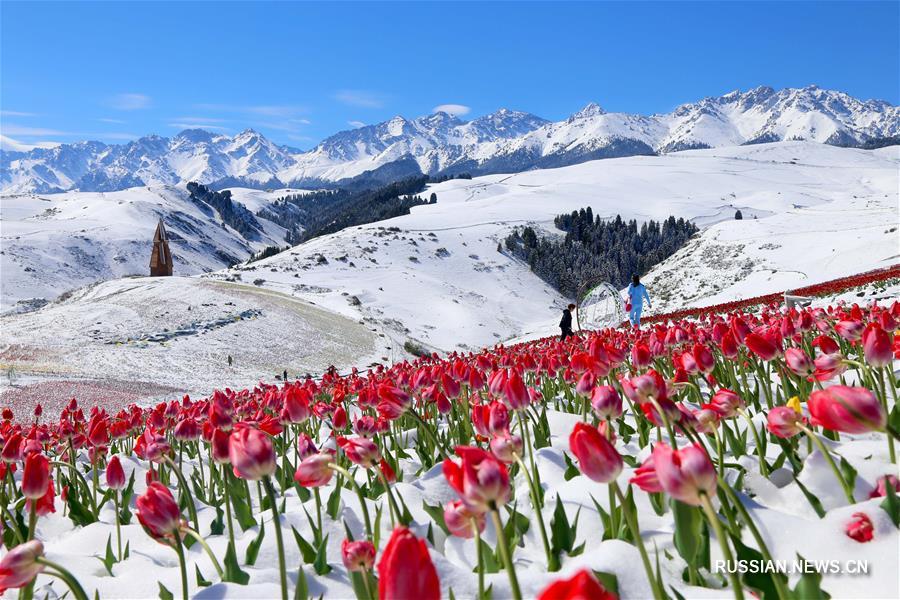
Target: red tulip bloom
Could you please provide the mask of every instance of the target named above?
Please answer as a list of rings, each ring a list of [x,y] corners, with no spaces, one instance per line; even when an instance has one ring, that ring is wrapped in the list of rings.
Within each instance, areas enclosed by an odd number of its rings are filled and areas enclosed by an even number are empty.
[[[845,532],[847,536],[856,541],[862,543],[868,542],[872,540],[874,536],[874,527],[872,521],[865,512],[858,512],[853,514],[853,518],[845,527]]]
[[[636,367],[644,367],[648,365],[652,362],[652,355],[649,347],[643,343],[636,343],[631,350],[631,362]]]
[[[812,343],[814,346],[819,348],[823,354],[834,354],[840,352],[840,346],[835,340],[825,335],[820,335],[815,338]]]
[[[725,419],[734,417],[743,406],[744,403],[738,394],[731,390],[723,388],[719,390],[714,394],[709,403],[703,406],[703,408],[708,408],[712,410],[722,418]]]
[[[815,391],[809,396],[808,405],[813,424],[832,430],[849,433],[861,433],[884,430],[887,421],[887,417],[883,407],[872,392],[865,388],[836,385],[825,389]]]
[[[109,489],[120,490],[124,488],[126,483],[125,473],[118,456],[113,456],[108,463],[105,474],[107,485]]]
[[[417,538],[405,527],[398,527],[393,531],[378,563],[379,597],[384,600],[404,600],[408,599],[425,600],[439,600],[441,596],[440,582],[425,542]]]
[[[55,499],[56,495],[53,480],[50,478],[45,492],[43,496],[35,500],[30,499],[26,499],[26,511],[30,512],[33,506],[36,516],[43,516],[55,512]]]
[[[618,596],[604,588],[597,580],[591,572],[586,569],[582,569],[569,579],[554,581],[538,595],[537,600],[618,600]]]
[[[177,423],[173,432],[174,438],[179,441],[195,441],[199,439],[201,435],[201,426],[194,418],[186,417]]]
[[[790,438],[801,432],[799,425],[802,425],[804,420],[803,416],[790,407],[783,406],[771,409],[767,416],[767,429],[774,435],[780,438]]]
[[[608,385],[595,387],[591,395],[591,404],[595,413],[602,420],[614,419],[621,416],[623,407],[621,398],[616,389]]]
[[[569,437],[569,446],[578,461],[579,470],[591,480],[601,483],[608,483],[615,480],[622,469],[623,462],[621,457],[614,447],[597,429],[583,422],[578,422]]]
[[[231,436],[230,432],[222,429],[217,428],[213,431],[211,441],[211,447],[212,457],[215,462],[221,464],[228,464],[230,461],[230,440]]]
[[[509,475],[505,465],[490,454],[478,448],[458,446],[455,453],[461,458],[460,464],[449,458],[444,460],[443,472],[448,482],[471,508],[480,512],[485,512],[493,505],[498,506],[507,503],[510,494]]]
[[[676,499],[688,504],[699,506],[701,494],[711,497],[715,495],[717,482],[715,468],[704,450],[696,444],[685,447],[679,450],[674,450],[663,443],[657,443],[653,451],[653,460],[657,476],[664,491]]]
[[[283,393],[284,397],[283,408],[290,423],[301,423],[307,420],[310,414],[310,405],[313,399],[309,391],[296,385],[292,385],[285,388]]]
[[[28,456],[25,461],[21,485],[23,495],[27,498],[34,500],[44,496],[50,481],[50,469],[49,460],[42,454],[35,453]]]
[[[833,354],[825,354],[821,355],[814,360],[815,369],[814,376],[817,381],[825,381],[833,379],[839,376],[847,370],[847,364],[839,353]]]
[[[243,479],[252,480],[259,480],[273,473],[276,467],[275,455],[273,445],[268,435],[259,430],[250,428],[243,428],[233,431],[230,438],[229,458],[234,470],[235,475]]]
[[[466,539],[474,538],[476,527],[479,533],[483,532],[485,527],[486,521],[484,513],[474,511],[461,500],[456,500],[447,504],[444,509],[444,520],[447,527],[451,534]]]
[[[343,437],[337,437],[337,445],[342,449],[348,458],[355,464],[368,468],[375,466],[381,459],[381,454],[377,445],[371,439],[360,436],[351,438]]]
[[[33,581],[44,569],[44,565],[37,562],[38,558],[43,556],[44,551],[42,543],[37,540],[31,540],[14,547],[0,559],[0,594],[8,589],[22,588]]]
[[[780,341],[776,340],[774,335],[767,331],[763,334],[751,333],[744,338],[744,344],[756,355],[764,361],[769,361],[780,355],[781,351]]]
[[[138,520],[150,536],[157,540],[166,540],[175,532],[179,530],[182,524],[182,516],[178,505],[168,488],[155,481],[148,484],[147,490],[143,495],[138,497],[136,501]]]
[[[517,369],[511,369],[502,390],[503,395],[512,408],[517,410],[528,405],[530,400],[526,387],[520,373]]]
[[[7,438],[4,445],[0,456],[4,462],[9,463],[19,462],[23,458],[22,451],[22,443],[23,439],[20,433],[16,432]]]
[[[884,497],[887,493],[887,487],[891,486],[898,495],[900,495],[900,480],[895,475],[889,474],[877,478],[875,487],[870,494],[869,498]]]
[[[789,370],[798,376],[805,377],[811,376],[815,369],[813,362],[805,352],[798,348],[788,348],[784,353],[785,362]]]
[[[490,443],[491,452],[500,460],[505,463],[510,463],[515,462],[517,458],[522,456],[523,444],[521,437],[507,433],[493,438]]]
[[[864,327],[863,323],[861,321],[851,320],[843,320],[836,323],[834,327],[835,331],[844,339],[851,342],[859,340],[862,335]]]
[[[347,570],[351,572],[364,572],[370,570],[374,564],[376,555],[376,550],[374,546],[371,542],[363,540],[357,541],[352,541],[345,539],[342,543],[341,549],[342,561]]]
[[[495,401],[487,405],[488,411],[488,431],[490,435],[500,435],[505,434],[508,430],[510,419],[509,411],[504,403]]]
[[[886,331],[876,324],[871,324],[865,330],[862,336],[862,340],[865,359],[872,367],[886,367],[891,365],[893,361],[892,344],[891,336]]]
[[[295,471],[294,480],[300,485],[304,487],[320,487],[328,484],[332,477],[334,471],[330,468],[334,461],[332,455],[325,453],[320,453],[309,456],[302,460]]]
[[[319,453],[312,439],[305,433],[301,432],[297,437],[296,445],[299,457],[302,460],[314,454]]]

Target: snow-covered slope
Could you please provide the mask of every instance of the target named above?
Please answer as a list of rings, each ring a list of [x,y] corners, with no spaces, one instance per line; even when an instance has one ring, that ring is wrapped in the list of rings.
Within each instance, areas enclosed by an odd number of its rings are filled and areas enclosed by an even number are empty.
[[[49,386],[44,401],[50,411],[74,393],[69,390],[52,393],[52,379],[63,379],[70,389],[79,389],[81,401],[102,394],[119,400],[130,397],[142,402],[184,393],[208,395],[214,387],[230,386],[236,389],[254,385],[262,378],[270,380],[287,368],[290,377],[321,373],[332,364],[343,370],[390,358],[390,349],[371,328],[294,298],[258,287],[175,276],[114,280],[80,290],[65,300],[26,314],[0,315],[0,364],[19,373],[21,387],[10,389],[3,400],[14,403],[18,394],[40,394],[43,387]]]
[[[763,293],[858,272],[896,262],[900,237],[896,229],[900,154],[896,147],[873,151],[841,148],[808,142],[787,142],[588,162],[570,167],[448,181],[429,187],[440,198],[437,204],[413,208],[412,214],[324,236],[252,265],[209,275],[216,278],[264,279],[264,286],[316,302],[350,316],[377,321],[396,341],[414,340],[438,349],[476,348],[552,325],[565,300],[534,276],[525,265],[498,251],[498,244],[514,226],[533,224],[551,231],[553,216],[591,205],[595,215],[646,220],[673,215],[694,218],[705,230],[694,244],[659,267],[647,281],[661,308]],[[735,210],[741,209],[746,219],[733,222]]]
[[[151,135],[122,146],[87,142],[23,151],[0,151],[0,189],[5,192],[108,191],[143,185],[184,183],[194,181],[219,187],[239,186],[265,188],[308,185],[360,176],[377,169],[387,169],[395,177],[417,173],[509,173],[574,164],[596,159],[785,140],[806,140],[851,147],[900,136],[900,109],[880,100],[861,101],[841,92],[812,87],[780,89],[761,87],[683,105],[670,113],[649,116],[606,112],[593,102],[563,121],[549,122],[531,114],[503,109],[468,122],[441,112],[411,120],[398,115],[388,121],[334,134],[306,153],[275,145],[251,129],[232,137],[196,129],[184,131],[170,139]]]
[[[2,235],[0,239],[0,309],[5,310],[24,299],[37,298],[51,299],[66,291],[92,282],[135,274],[147,275],[154,230],[159,218],[163,218],[169,233],[176,274],[189,275],[220,269],[247,258],[253,253],[269,245],[284,245],[284,229],[264,219],[258,219],[263,229],[255,239],[248,240],[221,222],[220,216],[211,209],[206,211],[190,200],[184,189],[167,186],[133,188],[116,192],[70,192],[59,194],[24,194],[3,197],[0,212]],[[274,200],[278,193],[234,191],[235,200],[247,202],[249,208],[254,211],[265,202],[265,195]]]

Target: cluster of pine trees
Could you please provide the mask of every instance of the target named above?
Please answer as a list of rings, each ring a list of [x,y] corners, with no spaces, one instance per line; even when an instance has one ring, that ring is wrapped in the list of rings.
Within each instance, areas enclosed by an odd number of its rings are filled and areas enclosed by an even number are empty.
[[[286,241],[293,245],[349,227],[409,214],[411,207],[437,202],[436,194],[432,193],[427,199],[419,195],[430,181],[427,176],[407,178],[375,189],[355,190],[346,189],[324,190],[301,194],[292,194],[280,198],[270,205],[257,211],[257,215],[272,221],[287,229]]]
[[[527,262],[532,271],[565,296],[574,299],[589,285],[605,280],[617,287],[625,287],[633,274],[644,274],[653,266],[669,257],[684,245],[699,230],[694,224],[681,218],[669,217],[661,222],[651,220],[638,225],[637,220],[625,221],[618,215],[613,220],[604,220],[594,216],[592,210],[588,208],[557,216],[554,222],[557,227],[566,233],[564,237],[540,237],[532,227],[518,228],[504,240],[506,249],[515,256]]]
[[[235,202],[231,199],[231,192],[227,190],[218,192],[195,182],[188,182],[187,187],[191,200],[205,212],[210,215],[213,209],[218,212],[224,223],[236,230],[246,239],[250,240],[257,239],[262,228],[260,224],[254,216],[243,204]]]

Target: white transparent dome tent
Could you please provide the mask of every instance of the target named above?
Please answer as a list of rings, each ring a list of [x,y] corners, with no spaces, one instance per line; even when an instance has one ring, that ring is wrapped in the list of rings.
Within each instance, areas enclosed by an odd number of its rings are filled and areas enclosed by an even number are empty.
[[[578,328],[590,330],[617,327],[626,319],[623,300],[618,290],[606,281],[592,286],[580,296],[577,311]]]

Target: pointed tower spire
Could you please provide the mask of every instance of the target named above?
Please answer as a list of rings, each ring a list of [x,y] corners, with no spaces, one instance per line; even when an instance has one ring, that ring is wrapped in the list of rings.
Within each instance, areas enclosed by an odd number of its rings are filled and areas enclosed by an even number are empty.
[[[162,218],[160,217],[153,240],[153,246],[150,263],[150,276],[171,276],[173,273],[173,264],[166,231]]]

